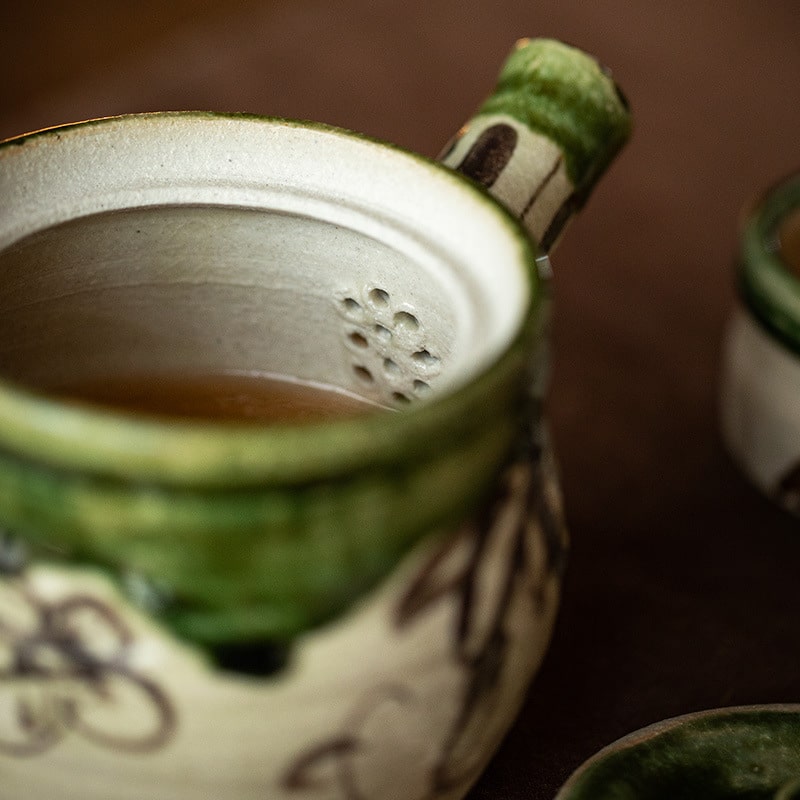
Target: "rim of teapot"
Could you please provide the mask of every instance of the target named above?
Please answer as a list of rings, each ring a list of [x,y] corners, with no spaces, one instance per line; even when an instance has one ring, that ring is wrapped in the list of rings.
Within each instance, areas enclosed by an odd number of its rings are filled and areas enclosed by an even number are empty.
[[[413,169],[413,178],[425,177],[433,188],[460,202],[459,213],[471,212],[473,224],[481,220],[498,254],[525,293],[510,316],[501,342],[474,368],[430,399],[396,414],[377,414],[316,424],[257,425],[237,426],[223,424],[138,418],[119,412],[66,406],[63,402],[0,379],[0,444],[7,452],[60,469],[83,471],[117,478],[154,480],[170,485],[205,486],[240,486],[274,481],[287,484],[352,472],[436,446],[436,433],[452,429],[454,419],[470,420],[498,385],[515,380],[524,372],[531,343],[541,334],[536,321],[543,291],[536,260],[541,255],[521,224],[495,199],[468,179],[436,161],[375,138],[325,124],[254,115],[188,111],[121,115],[50,128],[0,142],[0,166],[28,150],[61,147],[78,134],[123,127],[128,135],[136,125],[152,138],[160,126],[196,126],[208,132],[207,123],[267,126],[273,131],[315,131],[326,140],[358,147],[360,155],[373,154],[381,160],[381,168]],[[1,250],[31,233],[101,209],[82,203],[78,209],[42,220],[20,232],[20,219],[0,227]],[[20,214],[31,214],[31,205],[20,208]],[[157,181],[161,190],[164,176]]]

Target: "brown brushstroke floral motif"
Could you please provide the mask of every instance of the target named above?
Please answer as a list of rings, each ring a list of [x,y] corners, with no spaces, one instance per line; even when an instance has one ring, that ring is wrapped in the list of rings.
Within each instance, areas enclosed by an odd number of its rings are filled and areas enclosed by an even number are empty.
[[[282,780],[283,788],[291,792],[316,790],[327,787],[323,779],[317,775],[318,769],[329,764],[333,767],[335,783],[347,800],[369,800],[360,787],[355,757],[364,751],[363,730],[376,712],[388,704],[403,706],[409,703],[413,698],[408,688],[395,684],[387,684],[368,691],[355,704],[342,727],[344,732],[325,741],[319,745],[311,748],[294,761]]]
[[[47,752],[71,733],[106,748],[132,753],[148,753],[165,746],[177,722],[172,705],[160,687],[131,668],[129,657],[134,635],[112,607],[90,595],[74,594],[53,602],[38,595],[22,568],[17,574],[0,573],[0,756],[29,757]]]
[[[546,601],[544,589],[546,579],[562,571],[565,553],[565,536],[559,511],[547,497],[540,450],[532,443],[517,461],[510,465],[497,480],[494,492],[474,521],[443,541],[422,566],[395,607],[394,624],[399,631],[413,624],[427,611],[441,603],[456,601],[452,632],[452,656],[466,676],[457,716],[442,746],[429,778],[426,799],[473,781],[483,766],[487,750],[484,734],[495,711],[509,657],[510,636],[507,625],[510,606],[520,591],[529,591],[535,608],[543,612]],[[300,754],[283,776],[282,788],[290,793],[324,788],[337,790],[342,800],[368,800],[355,765],[355,756],[370,751],[362,730],[372,714],[389,700],[404,706],[414,702],[413,691],[405,686],[394,685],[367,692],[355,705],[355,709],[337,734]],[[488,590],[482,581],[487,563],[500,557],[502,578]],[[545,543],[538,581],[530,579],[535,570],[534,537],[538,535]],[[466,559],[453,557],[466,551]],[[320,784],[324,773],[327,783]]]

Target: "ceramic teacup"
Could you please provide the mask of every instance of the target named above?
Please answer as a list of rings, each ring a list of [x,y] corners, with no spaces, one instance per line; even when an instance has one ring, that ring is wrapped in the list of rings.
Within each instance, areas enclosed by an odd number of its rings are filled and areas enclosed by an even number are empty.
[[[709,710],[662,721],[627,736],[601,750],[574,773],[557,795],[556,800],[674,800],[700,798],[707,800],[735,800],[739,798],[762,798],[766,800],[796,800],[800,795],[800,705],[762,705]]]
[[[566,539],[551,454],[541,433],[537,373],[549,263],[522,223],[483,188],[494,185],[528,197],[516,212],[553,240],[627,136],[627,112],[613,84],[592,60],[555,42],[532,42],[518,48],[501,83],[506,99],[481,113],[448,150],[449,167],[339,129],[274,119],[198,113],[141,115],[99,120],[23,136],[0,146],[0,637],[0,768],[4,798],[135,798],[456,798],[466,793],[504,734],[546,649],[557,606]],[[308,424],[252,425],[164,419],[62,401],[48,387],[142,373],[171,374],[276,372],[364,397],[382,408],[356,417]],[[535,127],[542,74],[548,87],[562,75],[556,125]]]
[[[746,215],[742,232],[737,278],[740,299],[730,324],[725,344],[722,395],[722,431],[729,450],[747,475],[766,495],[794,514],[800,516],[800,323],[800,172],[787,177],[771,188]]]

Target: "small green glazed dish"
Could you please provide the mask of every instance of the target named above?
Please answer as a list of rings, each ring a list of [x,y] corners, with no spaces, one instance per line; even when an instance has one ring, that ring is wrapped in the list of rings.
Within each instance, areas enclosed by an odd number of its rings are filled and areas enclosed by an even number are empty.
[[[629,115],[615,85],[590,57],[554,41],[521,42],[500,84],[526,87],[544,70],[549,79],[525,101],[542,109],[520,120],[520,103],[496,102],[461,131],[441,164],[359,135],[315,124],[237,115],[170,113],[103,119],[31,134],[0,145],[0,769],[5,798],[127,799],[456,798],[466,793],[508,728],[545,651],[555,616],[566,542],[555,470],[540,416],[541,346],[549,261],[529,232],[554,240],[628,136]],[[138,416],[61,401],[52,393],[60,386],[144,374],[217,374],[276,373],[358,395],[388,408],[351,419],[302,425],[240,425]],[[520,207],[503,199],[510,186],[524,201]],[[584,113],[592,135],[576,138]]]
[[[661,722],[625,737],[601,751],[576,771],[557,795],[556,800],[726,800],[796,800],[800,795],[800,705],[774,705],[731,708],[696,713]]]
[[[747,215],[742,232],[737,275],[739,302],[730,324],[725,344],[722,391],[722,431],[730,452],[751,480],[769,497],[795,515],[800,515],[800,406],[797,401],[800,389],[800,174],[795,173],[773,186]]]

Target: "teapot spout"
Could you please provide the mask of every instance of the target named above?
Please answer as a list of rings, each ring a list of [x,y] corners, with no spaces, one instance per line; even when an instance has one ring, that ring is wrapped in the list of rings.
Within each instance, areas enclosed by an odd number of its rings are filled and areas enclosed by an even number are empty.
[[[631,114],[626,99],[610,75],[594,58],[575,48],[551,39],[520,39],[502,69],[494,93],[486,99],[473,118],[462,127],[438,159],[481,184],[523,222],[544,253],[549,251],[557,242],[571,216],[584,205],[597,182],[631,135]]]

